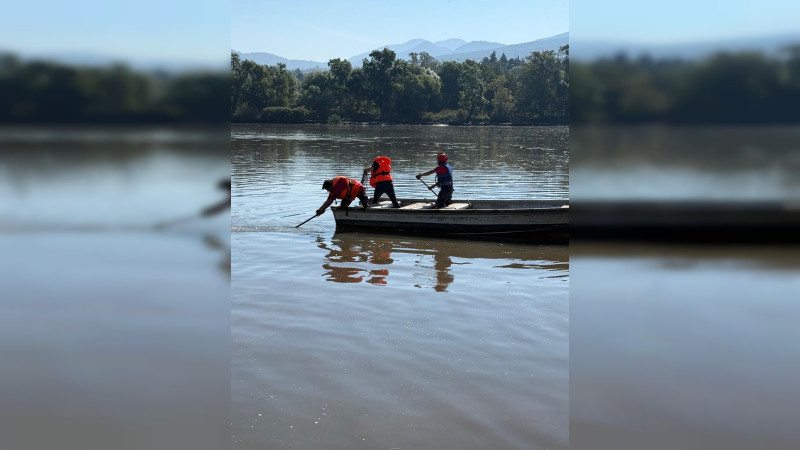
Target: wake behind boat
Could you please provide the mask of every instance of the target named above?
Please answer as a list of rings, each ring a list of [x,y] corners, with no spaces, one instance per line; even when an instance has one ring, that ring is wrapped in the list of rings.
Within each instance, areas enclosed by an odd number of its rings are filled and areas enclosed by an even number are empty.
[[[383,201],[366,209],[353,205],[346,208],[339,206],[331,207],[336,223],[337,231],[350,231],[365,230],[379,232],[493,239],[510,239],[534,242],[550,242],[567,243],[569,233],[569,200],[453,200],[452,204],[443,208],[435,208],[435,202],[425,199],[399,199],[401,207],[395,209],[390,201]]]

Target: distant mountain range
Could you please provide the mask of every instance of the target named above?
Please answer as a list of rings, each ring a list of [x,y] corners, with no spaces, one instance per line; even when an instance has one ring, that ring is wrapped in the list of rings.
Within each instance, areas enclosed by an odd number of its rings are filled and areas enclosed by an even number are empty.
[[[673,59],[694,60],[701,59],[722,51],[734,53],[748,51],[757,52],[770,56],[778,55],[785,47],[792,45],[800,45],[800,33],[788,33],[765,36],[719,40],[713,40],[674,44],[645,44],[638,42],[589,41],[577,40],[573,41],[570,47],[570,58],[575,61],[589,62],[603,58],[610,58],[620,54],[635,58],[646,55],[654,59]]]
[[[498,58],[503,54],[510,59],[518,57],[523,59],[535,51],[553,50],[557,52],[560,47],[569,43],[569,33],[563,33],[558,35],[529,42],[510,45],[495,42],[479,41],[467,42],[461,39],[449,39],[444,41],[432,42],[422,39],[414,39],[402,44],[396,44],[383,46],[377,49],[389,48],[395,52],[398,59],[410,60],[410,53],[418,53],[425,52],[442,62],[447,61],[461,62],[471,59],[479,62],[485,57],[489,57],[493,51]],[[279,63],[285,64],[289,70],[299,69],[303,71],[315,69],[327,69],[327,62],[304,60],[292,60],[266,52],[252,52],[246,53],[234,51],[243,59],[247,59],[262,65],[275,65]],[[347,58],[354,67],[361,67],[363,59],[368,59],[371,51]]]

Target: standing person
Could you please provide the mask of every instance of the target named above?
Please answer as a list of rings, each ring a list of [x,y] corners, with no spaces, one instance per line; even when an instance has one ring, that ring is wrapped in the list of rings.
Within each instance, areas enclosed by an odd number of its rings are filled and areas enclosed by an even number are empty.
[[[439,153],[437,156],[437,160],[438,166],[430,171],[416,175],[416,179],[435,173],[436,175],[436,182],[430,189],[439,185],[440,189],[438,195],[436,205],[437,208],[441,208],[451,204],[452,203],[453,183],[453,169],[447,162],[449,157],[444,153]]]
[[[386,193],[395,208],[400,208],[400,204],[397,201],[393,185],[393,179],[391,175],[391,159],[385,156],[379,156],[374,159],[372,166],[364,169],[365,173],[371,170],[370,175],[370,184],[374,189],[372,204],[377,204],[381,196]]]
[[[343,176],[338,176],[331,179],[324,180],[322,188],[329,192],[327,200],[316,212],[317,216],[323,214],[328,207],[332,204],[335,199],[341,199],[341,207],[347,207],[356,198],[358,198],[363,208],[367,208],[369,200],[366,195],[364,186],[357,180],[347,178]]]

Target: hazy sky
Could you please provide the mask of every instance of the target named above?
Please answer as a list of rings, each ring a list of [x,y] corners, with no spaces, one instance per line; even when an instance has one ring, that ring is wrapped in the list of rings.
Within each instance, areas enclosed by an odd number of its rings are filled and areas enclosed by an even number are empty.
[[[635,41],[641,43],[682,43],[779,34],[792,32],[800,35],[800,0],[677,0],[663,1],[623,0],[572,0],[570,4],[570,38],[578,41],[597,40],[620,41]]]
[[[271,52],[291,59],[308,59],[325,62],[333,58],[347,58],[387,44],[400,44],[416,37],[434,41],[456,38],[493,41],[508,44],[526,42],[568,31],[572,40],[619,40],[649,43],[689,42],[794,32],[800,35],[800,0],[674,0],[666,1],[614,0],[241,0],[27,0],[5,3],[0,18],[0,49],[24,53],[36,53],[62,51],[98,53],[128,59],[178,59],[185,61],[227,63],[230,50]]]
[[[231,0],[231,49],[244,52],[268,52],[291,59],[302,59],[324,62],[336,58],[346,58],[370,51],[383,45],[402,44],[412,39],[421,38],[433,42],[455,38],[467,41],[481,40],[511,44],[523,43],[569,31],[569,0],[404,0],[390,1],[368,0]]]
[[[126,60],[177,59],[183,61],[204,63],[227,62],[230,56],[230,2],[225,0],[26,0],[20,1],[4,2],[0,19],[0,50],[9,50],[19,53],[85,52],[113,56]]]

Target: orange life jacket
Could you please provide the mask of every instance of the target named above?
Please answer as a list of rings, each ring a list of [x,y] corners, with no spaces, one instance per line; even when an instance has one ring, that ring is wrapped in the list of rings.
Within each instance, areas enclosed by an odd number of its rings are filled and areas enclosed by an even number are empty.
[[[337,176],[332,179],[333,185],[331,186],[335,187],[338,182],[343,179],[348,183],[347,188],[343,190],[336,198],[344,200],[354,200],[358,195],[362,191],[363,187],[359,181],[341,176]]]
[[[383,156],[379,156],[373,160],[379,164],[377,170],[373,169],[371,173],[370,181],[370,185],[374,188],[377,182],[384,181],[394,181],[390,174],[391,170],[391,160],[387,157]]]

